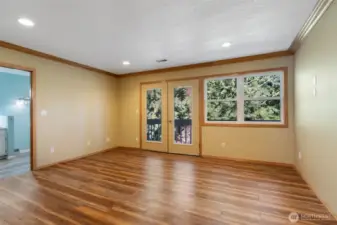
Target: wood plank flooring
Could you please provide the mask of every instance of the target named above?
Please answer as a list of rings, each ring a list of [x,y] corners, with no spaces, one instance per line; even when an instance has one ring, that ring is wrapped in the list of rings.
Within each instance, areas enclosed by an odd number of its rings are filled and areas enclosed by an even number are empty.
[[[0,182],[0,224],[55,224],[59,225],[80,224],[165,225],[169,224],[180,225],[233,225],[237,224],[254,225],[277,225],[290,224],[288,218],[289,212],[297,212],[309,214],[328,214],[327,210],[293,168],[263,165],[225,160],[205,159],[194,157],[124,149],[117,149],[78,160],[61,164],[38,171],[8,178]],[[301,221],[295,224],[337,224],[332,218],[328,221]]]
[[[0,162],[0,179],[3,178],[15,175],[18,175],[26,173],[29,171],[30,171],[30,153],[28,152],[26,153],[17,153],[14,158],[8,159],[1,159]]]

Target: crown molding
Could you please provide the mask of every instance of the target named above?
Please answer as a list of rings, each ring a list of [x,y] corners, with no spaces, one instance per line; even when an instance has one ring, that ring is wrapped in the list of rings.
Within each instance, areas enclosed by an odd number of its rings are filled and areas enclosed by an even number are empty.
[[[72,61],[55,56],[28,48],[0,40],[0,47],[6,48],[39,57],[50,60],[62,63],[84,69],[91,71],[100,73],[118,78],[123,78],[131,76],[150,75],[150,74],[177,71],[189,69],[203,68],[206,67],[217,66],[226,64],[230,64],[250,61],[259,60],[278,57],[293,55],[293,52],[288,50],[263,54],[235,58],[215,61],[188,65],[159,69],[145,71],[132,73],[122,74],[117,75],[117,74],[99,69]]]
[[[329,7],[334,1],[335,0],[318,0],[318,1],[313,10],[311,14],[301,29],[292,43],[289,49],[294,52],[296,52],[300,47],[304,40],[308,35],[309,33],[317,23],[322,17]]]
[[[65,59],[52,55],[34,50],[29,48],[23,47],[18,45],[3,41],[0,40],[0,47],[1,47],[17,51],[35,56],[54,61],[58,62],[72,66],[84,69],[91,71],[96,72],[115,77],[117,77],[117,75],[113,73],[99,69],[86,65]]]
[[[39,57],[58,62],[73,66],[91,71],[100,73],[118,78],[124,78],[132,76],[151,75],[151,74],[160,73],[170,72],[183,70],[200,68],[223,65],[228,64],[245,62],[285,56],[293,55],[299,48],[309,33],[334,1],[335,0],[318,0],[311,14],[290,46],[289,50],[269,53],[235,58],[215,61],[181,66],[159,69],[138,72],[123,74],[117,74],[72,61],[65,59],[52,55],[21,46],[0,40],[0,47],[6,48]]]
[[[162,73],[192,69],[202,68],[207,67],[218,66],[228,64],[240,63],[245,62],[258,60],[262,60],[271,58],[294,55],[292,51],[286,50],[287,51],[282,51],[269,53],[250,56],[241,57],[229,59],[215,61],[196,64],[187,65],[175,67],[166,68],[162,69],[151,70],[139,72],[125,74],[121,74],[117,77],[120,78],[126,78],[131,76],[135,76],[150,75],[158,73]]]

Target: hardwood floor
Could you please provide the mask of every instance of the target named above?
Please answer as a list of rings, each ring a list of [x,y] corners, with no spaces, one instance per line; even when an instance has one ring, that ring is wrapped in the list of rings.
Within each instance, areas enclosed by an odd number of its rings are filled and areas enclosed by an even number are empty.
[[[328,214],[327,210],[293,168],[263,165],[225,160],[205,159],[194,157],[124,149],[118,149],[82,159],[54,166],[38,171],[8,178],[0,182],[0,224],[87,224],[164,225],[168,224],[181,225],[197,224],[201,225],[244,224],[255,225],[262,224],[269,225],[290,224],[288,218],[289,212],[297,212],[309,214]],[[332,218],[328,221],[302,221],[295,224],[337,224]]]
[[[18,175],[26,173],[29,171],[30,171],[30,154],[29,152],[27,153],[20,153],[16,154],[14,158],[10,159],[1,159],[0,162],[0,179],[2,178],[9,177],[14,175]]]

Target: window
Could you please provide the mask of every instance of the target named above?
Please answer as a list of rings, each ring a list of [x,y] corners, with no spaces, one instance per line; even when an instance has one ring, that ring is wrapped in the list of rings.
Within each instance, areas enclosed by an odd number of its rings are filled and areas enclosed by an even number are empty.
[[[284,70],[277,70],[265,72],[255,73],[241,75],[210,78],[205,80],[205,124],[268,124],[285,125],[284,98]]]
[[[176,87],[178,88],[174,88],[174,143],[177,144],[192,144],[192,91],[192,87]]]
[[[162,90],[158,88],[153,89],[147,90],[146,102],[147,116],[147,141],[152,142],[161,142],[162,140],[162,119],[161,121],[162,115]]]

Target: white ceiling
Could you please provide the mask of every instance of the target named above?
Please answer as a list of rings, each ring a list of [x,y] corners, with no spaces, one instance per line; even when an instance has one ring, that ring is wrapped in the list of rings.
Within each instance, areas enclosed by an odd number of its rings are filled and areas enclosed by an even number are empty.
[[[9,42],[104,70],[119,74],[163,68],[265,53],[288,49],[294,39],[313,9],[317,0],[0,0],[0,40]],[[17,22],[19,17],[27,17],[33,20],[36,25],[32,28],[24,27]],[[164,58],[168,59],[168,63],[158,64],[155,60]],[[222,48],[221,44],[228,41],[233,45],[229,48]],[[124,60],[130,61],[131,65],[127,66],[121,65]]]

